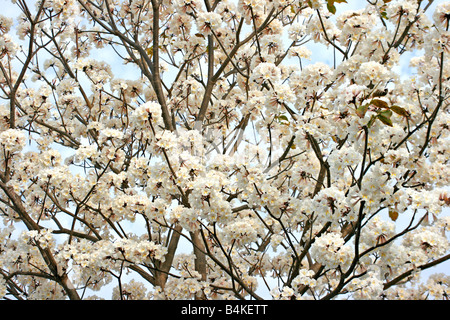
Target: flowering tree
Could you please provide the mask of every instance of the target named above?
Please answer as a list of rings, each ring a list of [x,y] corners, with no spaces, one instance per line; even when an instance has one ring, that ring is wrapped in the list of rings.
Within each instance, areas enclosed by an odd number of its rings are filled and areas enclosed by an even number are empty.
[[[341,0],[34,0],[12,0],[21,13],[15,21],[0,15],[0,210],[3,223],[0,232],[0,296],[6,299],[95,299],[98,289],[111,289],[107,299],[321,299],[344,298],[362,299],[449,298],[450,274],[437,274],[421,281],[420,272],[450,259],[448,237],[450,218],[441,210],[449,205],[448,184],[450,65],[450,2],[368,0],[365,8],[339,11]],[[326,61],[310,60],[317,49],[325,51]],[[401,71],[405,65],[411,72],[405,76]]]

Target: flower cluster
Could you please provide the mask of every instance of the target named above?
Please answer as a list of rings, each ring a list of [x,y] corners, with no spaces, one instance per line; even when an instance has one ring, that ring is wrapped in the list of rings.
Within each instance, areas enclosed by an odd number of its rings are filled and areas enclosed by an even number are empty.
[[[381,299],[381,294],[383,291],[383,284],[382,280],[378,274],[374,271],[370,271],[365,277],[352,280],[348,287],[348,290],[353,291],[353,297],[356,299],[366,300],[370,299],[374,299],[376,300]]]
[[[368,62],[363,62],[360,66],[358,71],[356,72],[355,77],[356,82],[361,85],[366,85],[373,84],[371,85],[382,83],[386,83],[390,78],[390,74],[388,70],[383,65],[379,63],[374,61]]]
[[[310,288],[314,288],[316,286],[317,282],[313,277],[315,273],[314,272],[313,270],[301,269],[298,276],[294,279],[292,284],[294,288],[298,288],[300,286],[306,286]]]
[[[20,130],[16,129],[7,129],[9,130],[2,131],[0,134],[0,144],[2,148],[5,153],[9,153],[11,154],[20,152],[24,147],[26,142],[26,137],[24,133]]]
[[[344,244],[344,240],[341,235],[337,233],[331,232],[333,233],[327,233],[317,238],[316,239],[311,249],[311,254],[314,259],[321,264],[329,268],[337,268],[339,265],[343,268],[348,265],[353,257],[353,249],[349,246]]]
[[[35,244],[40,248],[44,248],[43,249],[54,246],[55,241],[52,234],[52,230],[48,229],[42,229],[44,230],[37,231],[35,230],[26,232],[20,239],[26,243],[30,243]]]
[[[205,34],[208,34],[212,32],[218,28],[222,22],[220,14],[212,12],[202,12],[200,13],[199,13],[196,21],[197,23],[198,30]]]
[[[436,26],[440,28],[442,30],[448,30],[450,21],[450,4],[446,2],[438,4],[433,14],[433,19],[435,22]]]
[[[13,23],[13,20],[2,15],[0,15],[0,32],[3,34],[7,34],[10,30]]]
[[[133,279],[131,279],[129,283],[124,283],[120,289],[118,286],[113,289],[112,300],[148,300],[147,291],[144,284]]]
[[[346,45],[350,41],[357,41],[366,34],[370,32],[371,28],[376,24],[376,15],[374,11],[360,10],[356,11],[350,11],[344,12],[337,17],[336,25],[341,31],[339,35],[339,39],[342,44]]]
[[[97,270],[107,268],[108,264],[114,270],[121,267],[122,261],[127,263],[140,264],[153,259],[164,261],[164,256],[166,252],[165,248],[150,241],[125,239],[122,239],[112,242],[104,240],[89,245],[86,241],[81,241],[77,243],[65,245],[61,250],[59,254],[62,259],[71,259],[77,265],[81,266],[80,272],[84,272],[84,268]]]

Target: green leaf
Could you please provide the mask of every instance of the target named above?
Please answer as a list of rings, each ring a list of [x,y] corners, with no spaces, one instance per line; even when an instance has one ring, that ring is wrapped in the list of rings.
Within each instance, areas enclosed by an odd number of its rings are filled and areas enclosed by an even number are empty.
[[[371,127],[374,123],[377,118],[377,116],[376,118],[373,114],[367,125],[368,128],[372,128]]]
[[[379,97],[386,96],[388,92],[388,90],[386,89],[384,90],[376,90],[372,95],[375,99],[375,97]]]
[[[362,105],[356,109],[356,114],[361,118],[363,118],[365,115],[368,109],[369,105],[370,104],[366,104]]]
[[[410,114],[409,113],[407,110],[399,106],[395,105],[391,106],[390,110],[391,110],[399,115],[406,117],[409,117]]]
[[[378,114],[388,118],[390,118],[392,115],[393,114],[391,110],[387,109],[388,110],[379,111]]]
[[[150,58],[151,57],[153,56],[153,46],[150,47],[146,49],[146,52]]]
[[[389,209],[389,218],[390,216],[391,220],[396,221],[398,219],[399,213],[396,211],[392,209]]]
[[[347,3],[346,0],[327,0],[327,7],[330,13],[335,14],[336,12],[336,8],[334,4],[337,3]],[[310,1],[307,2],[310,3]]]
[[[330,13],[335,14],[336,12],[336,8],[333,3],[334,2],[330,1],[327,3],[327,7]]]
[[[371,100],[371,104],[372,104],[380,108],[383,108],[388,109],[389,107],[388,103],[382,100],[378,99],[373,99]]]
[[[290,123],[287,117],[288,116],[282,115],[277,115],[279,116],[275,116],[274,119],[279,123],[283,125],[289,125]]]
[[[393,126],[392,120],[388,116],[384,115],[381,113],[379,114],[378,114],[377,118],[383,123],[391,127]]]

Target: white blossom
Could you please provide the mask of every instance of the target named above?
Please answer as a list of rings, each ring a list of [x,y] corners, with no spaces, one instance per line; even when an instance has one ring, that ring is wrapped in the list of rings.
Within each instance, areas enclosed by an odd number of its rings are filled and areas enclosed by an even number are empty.
[[[23,132],[17,129],[9,129],[0,133],[0,144],[5,152],[16,153],[21,151],[25,145],[26,141],[26,138]]]
[[[414,0],[370,1],[354,7],[350,0],[346,6],[339,1],[245,0],[202,1],[198,0],[129,1],[23,0],[7,3],[5,9],[20,8],[18,17],[0,16],[0,198],[0,299],[210,299],[448,299],[449,276],[443,263],[448,262],[450,221],[448,210],[450,203],[448,164],[450,73],[450,5],[446,1],[430,4]]]
[[[438,4],[433,14],[433,19],[436,25],[437,26],[444,30],[448,29],[450,21],[450,3],[448,2],[444,2]]]
[[[196,20],[198,29],[203,33],[208,34],[217,29],[220,25],[222,20],[221,21],[221,17],[218,13],[210,12],[200,12]]]
[[[320,263],[329,268],[335,268],[339,266],[344,266],[348,264],[351,260],[353,251],[351,247],[344,244],[344,240],[339,234],[335,233],[327,233],[317,238],[313,245],[311,249],[312,256]]]

